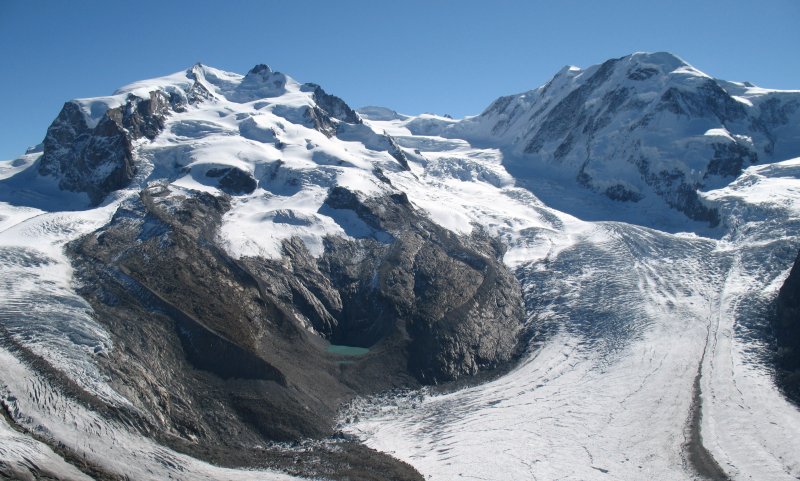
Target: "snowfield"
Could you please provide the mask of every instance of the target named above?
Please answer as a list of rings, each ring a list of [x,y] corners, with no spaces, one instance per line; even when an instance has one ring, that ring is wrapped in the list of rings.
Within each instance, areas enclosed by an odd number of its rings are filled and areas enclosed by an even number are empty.
[[[106,110],[122,104],[128,94],[146,97],[154,88],[185,95],[197,79],[213,98],[169,116],[162,134],[134,147],[139,173],[131,185],[92,208],[80,194],[58,192],[45,180],[32,180],[37,152],[0,164],[5,193],[0,196],[0,334],[0,401],[10,419],[0,419],[0,460],[27,473],[32,467],[68,479],[90,479],[49,446],[61,445],[110,473],[126,474],[132,479],[294,479],[280,473],[222,469],[167,449],[73,399],[21,357],[15,346],[24,346],[81,387],[112,406],[126,406],[126,398],[111,388],[95,364],[115,344],[76,291],[64,245],[107,224],[121,202],[155,180],[166,180],[176,188],[221,193],[223,188],[208,171],[233,168],[252,176],[258,184],[251,192],[234,195],[217,242],[233,256],[281,257],[281,241],[298,236],[315,256],[323,253],[325,236],[364,238],[379,235],[348,211],[322,208],[329,188],[343,184],[365,198],[388,190],[376,169],[436,223],[461,235],[481,228],[507,245],[504,261],[515,270],[526,298],[526,322],[534,334],[522,360],[508,372],[484,384],[443,392],[435,389],[357,400],[342,410],[338,426],[371,447],[406,461],[431,480],[659,480],[720,479],[749,480],[800,480],[800,410],[776,388],[768,360],[766,307],[782,284],[800,246],[800,158],[776,158],[747,167],[738,177],[699,193],[704,201],[720,210],[718,227],[690,220],[653,195],[637,203],[616,201],[584,188],[562,172],[539,165],[519,176],[519,151],[485,144],[490,136],[477,118],[460,121],[429,115],[407,116],[375,106],[362,111],[363,124],[329,137],[304,123],[302,110],[314,103],[310,94],[291,78],[273,72],[269,85],[248,84],[247,77],[197,65],[188,71],[122,88],[112,96],[79,101],[86,123],[96,123]],[[728,83],[740,103],[757,104],[770,91]],[[744,142],[732,132],[703,125],[697,141]],[[688,84],[708,78],[701,72],[655,57]],[[585,71],[570,67],[556,75],[552,89],[565,88]],[[408,158],[407,171],[392,154],[393,144]],[[520,131],[510,128],[500,137],[513,145]],[[775,157],[792,150],[796,138],[779,145]],[[623,166],[597,173],[598,180],[614,177]],[[697,461],[705,452],[716,464]]]

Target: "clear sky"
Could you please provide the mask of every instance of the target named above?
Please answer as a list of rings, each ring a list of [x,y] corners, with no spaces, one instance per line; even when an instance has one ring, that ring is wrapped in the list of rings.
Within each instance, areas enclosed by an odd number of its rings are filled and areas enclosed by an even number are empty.
[[[498,96],[528,90],[544,83],[564,65],[587,66],[637,51],[671,51],[712,76],[729,80],[749,81],[767,88],[800,89],[800,0],[722,1],[575,0],[391,1],[368,0],[296,1],[193,0],[78,1],[0,0],[0,160],[13,158],[42,139],[49,124],[67,99],[105,95],[126,83],[183,70],[197,62],[244,74],[256,63],[264,63],[301,81],[318,83],[329,92],[344,98],[351,106],[383,105],[408,114],[432,112],[457,116],[477,114]]]

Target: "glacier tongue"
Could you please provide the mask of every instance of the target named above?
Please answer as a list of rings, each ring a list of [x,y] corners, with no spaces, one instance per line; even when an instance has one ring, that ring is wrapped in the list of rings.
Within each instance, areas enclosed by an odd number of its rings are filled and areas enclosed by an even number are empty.
[[[527,264],[517,269],[526,294],[531,322],[541,326],[540,345],[516,368],[496,381],[453,393],[429,396],[413,405],[372,411],[369,405],[355,408],[345,415],[360,419],[344,427],[372,446],[408,460],[433,479],[456,479],[462,475],[483,479],[601,479],[605,473],[615,479],[693,479],[684,444],[687,418],[692,402],[692,386],[706,342],[709,307],[722,276],[715,264],[725,264],[725,259],[715,260],[713,242],[680,238],[622,224],[599,225],[602,237],[590,232],[539,265]]]
[[[343,414],[342,427],[371,446],[406,460],[432,479],[604,479],[697,479],[697,470],[706,475],[720,474],[719,467],[696,466],[697,449],[707,449],[731,479],[795,479],[800,473],[797,454],[800,444],[793,434],[800,428],[800,412],[776,389],[765,357],[770,354],[757,333],[766,326],[763,309],[794,257],[798,231],[770,243],[743,239],[736,243],[663,233],[622,223],[600,223],[595,230],[576,237],[544,260],[518,266],[518,274],[526,296],[531,321],[539,330],[537,345],[520,365],[496,381],[451,393],[357,402]],[[767,234],[754,221],[739,228],[751,228],[753,238]],[[793,191],[800,178],[784,179]],[[767,181],[760,187],[779,197]]]
[[[108,333],[94,317],[90,305],[75,292],[72,282],[72,267],[62,248],[69,239],[89,233],[108,222],[116,207],[113,203],[105,207],[86,211],[56,213],[16,208],[6,204],[0,204],[0,215],[19,215],[12,226],[7,227],[0,232],[0,259],[2,263],[0,287],[0,326],[4,334],[61,370],[93,394],[114,404],[125,403],[124,399],[107,385],[107,380],[96,367],[96,357],[104,355],[106,350],[113,348],[113,342]]]

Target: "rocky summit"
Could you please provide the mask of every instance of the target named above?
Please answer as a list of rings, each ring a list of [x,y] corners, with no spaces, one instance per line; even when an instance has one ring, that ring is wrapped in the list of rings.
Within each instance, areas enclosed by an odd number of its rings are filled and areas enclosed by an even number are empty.
[[[171,75],[126,85],[109,96],[68,101],[48,129],[41,146],[0,165],[0,464],[0,479],[225,479],[450,480],[465,476],[483,479],[791,479],[800,476],[797,397],[798,267],[791,269],[800,247],[800,94],[715,79],[670,53],[638,53],[586,68],[565,67],[542,87],[497,99],[480,115],[459,119],[432,114],[406,115],[376,105],[356,110],[315,83],[302,83],[261,63],[242,76],[199,64]]]

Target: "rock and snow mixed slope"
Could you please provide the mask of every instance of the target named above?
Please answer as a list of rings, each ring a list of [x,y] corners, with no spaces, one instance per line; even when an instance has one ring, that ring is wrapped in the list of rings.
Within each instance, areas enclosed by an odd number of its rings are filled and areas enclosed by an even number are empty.
[[[209,454],[207,438],[238,432],[242,451],[270,457],[273,468],[287,470],[277,448],[254,446],[259,438],[294,430],[319,436],[325,424],[291,410],[297,402],[319,417],[340,400],[390,387],[462,377],[509,359],[518,335],[516,295],[505,269],[512,268],[521,287],[529,342],[517,367],[488,383],[445,393],[427,390],[355,399],[341,415],[339,429],[407,463],[429,479],[794,479],[800,475],[800,411],[783,397],[772,380],[767,313],[800,245],[800,160],[800,95],[713,79],[670,54],[636,54],[586,69],[566,68],[540,89],[499,99],[480,116],[459,120],[429,115],[410,117],[376,106],[356,112],[335,96],[259,65],[244,76],[197,65],[185,72],[124,87],[112,96],[68,102],[49,130],[41,150],[0,165],[1,353],[8,368],[0,374],[4,411],[1,474],[60,472],[65,479],[127,473],[138,479],[286,478],[249,458]],[[415,473],[347,443],[292,449],[284,458],[329,460],[327,465],[300,462],[292,474],[369,479],[367,472],[332,472],[366,455],[365,470],[385,466],[414,480]],[[242,366],[209,366],[201,354],[209,332],[226,354],[260,365],[260,379],[242,379]],[[372,347],[366,358],[338,358],[324,353],[327,341]],[[228,464],[259,466],[260,473],[218,468],[177,451]],[[241,396],[243,387],[266,397],[266,412]],[[134,344],[131,330],[156,338]],[[282,419],[269,417],[283,402]],[[215,401],[203,391],[227,393]],[[181,293],[202,293],[201,303]],[[212,405],[216,420],[200,412]]]

